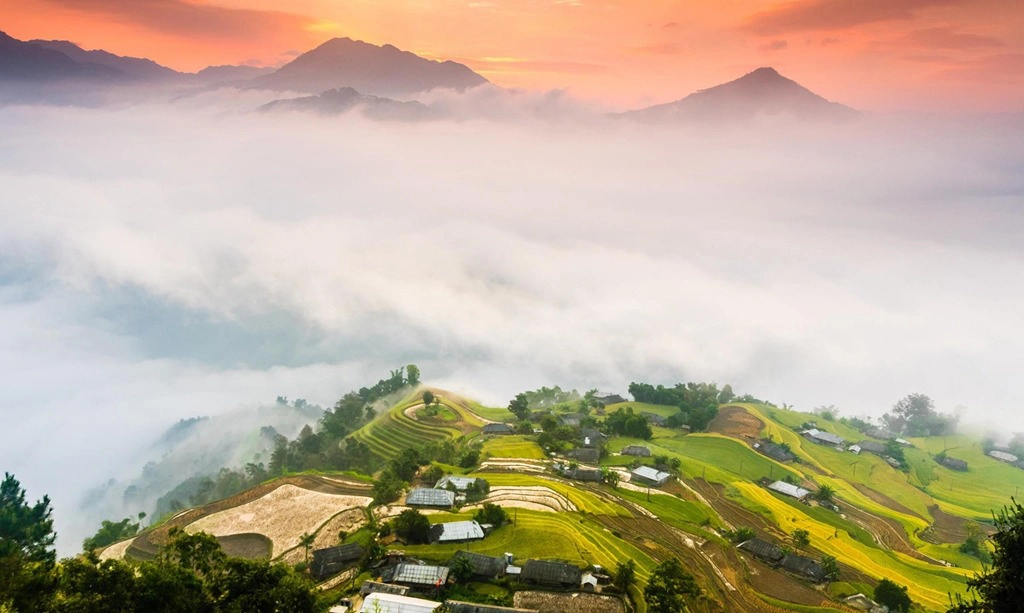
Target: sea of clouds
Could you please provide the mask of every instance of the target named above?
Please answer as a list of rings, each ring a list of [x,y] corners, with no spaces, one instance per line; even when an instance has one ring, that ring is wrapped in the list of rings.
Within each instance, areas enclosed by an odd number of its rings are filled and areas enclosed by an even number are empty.
[[[560,94],[427,98],[460,118],[440,121],[375,123],[359,117],[255,113],[257,94],[223,93],[98,108],[0,106],[0,467],[17,475],[32,497],[52,496],[62,553],[72,553],[107,510],[79,508],[84,493],[104,482],[137,473],[153,440],[182,417],[245,412],[283,395],[328,405],[350,389],[374,382],[402,364],[418,363],[426,381],[503,406],[515,392],[548,384],[623,393],[629,381],[709,380],[804,410],[834,404],[846,415],[879,415],[908,392],[928,393],[942,412],[967,406],[969,418],[1024,429],[1019,378],[1024,359],[1024,121],[1021,117],[971,118],[870,117],[840,126],[799,126],[774,120],[729,127],[649,127],[607,117]]]

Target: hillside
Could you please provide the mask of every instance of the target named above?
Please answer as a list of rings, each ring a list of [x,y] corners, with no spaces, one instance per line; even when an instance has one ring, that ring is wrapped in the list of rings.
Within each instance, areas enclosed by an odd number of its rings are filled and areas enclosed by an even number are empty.
[[[434,459],[435,470],[485,479],[490,490],[483,497],[451,510],[424,510],[432,524],[471,519],[484,501],[504,507],[515,522],[497,527],[476,543],[403,544],[390,537],[380,544],[431,563],[448,564],[455,552],[470,546],[473,553],[496,556],[513,553],[517,564],[529,559],[559,559],[580,567],[614,568],[628,560],[635,561],[637,584],[628,593],[643,612],[642,589],[660,561],[678,558],[705,592],[691,607],[699,611],[849,611],[841,598],[871,591],[882,577],[908,586],[911,599],[924,611],[944,611],[950,593],[964,591],[966,578],[982,567],[979,560],[957,549],[967,536],[965,520],[987,521],[1024,480],[1024,471],[984,455],[978,442],[965,437],[913,439],[906,448],[907,472],[893,468],[882,456],[839,450],[814,442],[797,431],[817,418],[819,430],[843,437],[848,445],[869,438],[849,424],[769,406],[746,403],[723,405],[705,433],[692,433],[653,425],[651,440],[599,436],[606,448],[595,464],[579,459],[580,468],[592,466],[619,474],[619,482],[590,482],[563,466],[570,460],[548,457],[535,434],[485,434],[483,428],[509,412],[486,408],[444,390],[412,386],[401,399],[350,436],[370,449],[376,466],[395,466],[413,450],[423,450],[422,462],[449,450],[444,462]],[[384,474],[378,472],[372,484],[342,473],[296,474],[278,478],[216,503],[180,513],[140,535],[107,548],[102,556],[147,559],[154,555],[172,527],[211,532],[232,554],[297,563],[305,558],[302,535],[312,535],[312,550],[348,543],[371,543],[374,532],[367,527],[408,509],[403,496],[394,502],[374,507],[371,501]],[[760,540],[792,548],[794,531],[806,530],[810,543],[794,547],[797,558],[813,561],[834,555],[841,575],[832,582],[815,581],[751,555],[729,540],[730,531],[749,528]],[[819,502],[793,500],[764,486],[781,478],[813,492],[827,485],[832,490],[837,511]],[[619,412],[671,416],[675,407],[626,402],[604,408],[592,416],[597,426]],[[628,472],[637,464],[661,466],[673,474],[664,485],[648,487]],[[969,471],[957,473],[937,463],[932,454],[952,448],[969,461]],[[767,440],[786,444],[795,461],[779,461],[759,452]],[[353,570],[322,584],[331,593],[344,594],[343,582],[373,578],[376,572],[357,576]],[[517,583],[482,583],[471,589],[510,598]],[[649,449],[647,458],[621,455],[627,447]],[[554,419],[570,424],[572,414],[555,412]],[[425,391],[437,400],[424,405]],[[424,479],[425,466],[412,481]]]
[[[450,61],[432,61],[389,45],[378,46],[346,38],[335,38],[303,54],[274,72],[252,80],[250,86],[254,88],[319,94],[331,89],[352,88],[365,95],[399,98],[436,88],[445,88],[462,90],[486,83],[485,79],[462,64]]]
[[[625,113],[625,117],[646,122],[727,122],[748,120],[761,116],[784,116],[792,119],[822,121],[843,121],[855,118],[859,114],[851,108],[829,101],[780,74],[774,68],[762,67],[733,81],[693,93],[680,100]]]

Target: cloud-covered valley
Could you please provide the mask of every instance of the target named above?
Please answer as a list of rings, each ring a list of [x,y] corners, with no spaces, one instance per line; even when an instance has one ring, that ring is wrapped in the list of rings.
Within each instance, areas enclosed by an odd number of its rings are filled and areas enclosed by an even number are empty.
[[[16,474],[33,496],[52,494],[64,551],[96,526],[98,517],[71,518],[83,492],[107,480],[137,473],[154,438],[182,417],[218,414],[271,403],[278,394],[325,404],[405,363],[419,363],[427,380],[503,405],[515,391],[551,384],[623,392],[630,381],[712,380],[803,410],[834,403],[845,414],[881,414],[907,392],[927,392],[944,412],[962,404],[980,419],[1021,427],[1019,373],[1024,361],[1024,209],[1024,122],[1018,117],[958,120],[876,117],[832,128],[777,125],[699,130],[641,126],[600,117],[560,99],[557,122],[525,112],[515,119],[376,124],[359,118],[240,112],[241,104],[188,101],[109,108],[0,107],[0,418],[0,466]]]

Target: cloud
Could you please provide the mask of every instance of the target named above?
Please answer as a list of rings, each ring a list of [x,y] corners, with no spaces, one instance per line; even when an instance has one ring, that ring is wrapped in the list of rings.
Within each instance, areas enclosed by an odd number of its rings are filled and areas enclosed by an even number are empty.
[[[770,52],[783,50],[788,47],[788,42],[785,40],[773,40],[769,42],[761,45],[757,48],[763,52]]]
[[[768,10],[753,14],[746,21],[744,29],[762,35],[780,35],[794,32],[839,30],[877,22],[910,20],[914,18],[919,10],[935,6],[959,4],[965,0],[874,0],[867,2],[860,0],[797,0],[779,4]]]
[[[1017,364],[1024,360],[1024,288],[1005,281],[1024,277],[1020,200],[1024,193],[1019,118],[991,124],[938,124],[882,119],[826,131],[789,125],[707,132],[644,127],[605,119],[557,92],[507,96],[481,88],[460,101],[435,92],[428,102],[464,109],[495,107],[496,122],[479,110],[470,119],[410,125],[376,124],[355,117],[249,114],[254,94],[225,92],[111,109],[0,107],[0,326],[0,464],[20,477],[34,497],[53,494],[62,548],[69,553],[100,518],[76,506],[85,491],[110,479],[136,474],[153,437],[183,416],[224,414],[288,395],[325,405],[401,364],[418,363],[429,383],[457,389],[501,407],[516,391],[548,385],[623,392],[630,381],[712,380],[803,409],[834,403],[846,414],[880,413],[911,390],[929,393],[944,411],[961,404],[1020,428]],[[541,107],[576,121],[532,121]]]
[[[932,77],[938,79],[975,83],[1004,84],[1019,84],[1024,83],[1024,53],[1007,53],[987,55],[967,60],[952,62],[933,73]]]
[[[959,32],[950,27],[934,27],[924,29],[914,30],[892,41],[891,44],[898,47],[903,46],[911,46],[950,50],[968,50],[997,48],[1006,45],[1000,40],[991,36]]]
[[[122,0],[46,0],[64,8],[101,16],[108,19],[142,26],[153,31],[192,38],[243,40],[262,40],[271,35],[282,33],[303,33],[317,28],[321,25],[316,19],[288,12],[230,8],[202,2],[192,2],[184,0],[135,0],[126,2]]]

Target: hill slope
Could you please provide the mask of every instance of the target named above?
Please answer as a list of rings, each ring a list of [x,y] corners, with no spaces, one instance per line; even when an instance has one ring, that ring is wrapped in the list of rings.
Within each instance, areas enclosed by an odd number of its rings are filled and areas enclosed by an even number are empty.
[[[366,95],[389,97],[401,97],[436,88],[448,88],[462,90],[486,83],[485,79],[462,64],[450,61],[441,62],[429,60],[390,45],[378,46],[348,38],[335,38],[304,54],[272,73],[254,79],[249,87],[285,91],[293,91],[317,94],[328,90],[350,87]]]

